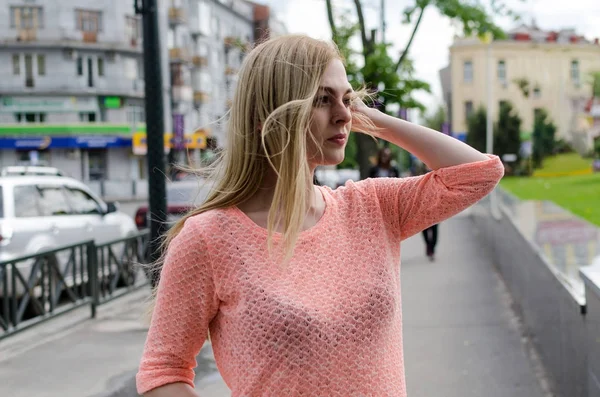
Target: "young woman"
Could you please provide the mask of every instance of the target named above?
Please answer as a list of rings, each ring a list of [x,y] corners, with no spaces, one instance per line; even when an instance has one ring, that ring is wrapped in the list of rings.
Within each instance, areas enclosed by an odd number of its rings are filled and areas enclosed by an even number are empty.
[[[294,35],[277,38],[257,46],[244,60],[229,120],[228,140],[218,168],[216,188],[202,206],[189,214],[170,230],[150,328],[137,379],[138,393],[154,397],[193,397],[195,358],[209,334],[220,374],[235,396],[405,396],[400,295],[400,241],[457,213],[489,194],[504,173],[501,162],[443,134],[391,117],[367,106],[350,86],[340,54],[333,45],[304,36]],[[312,184],[315,167],[341,163],[350,131],[364,131],[409,150],[435,171],[419,178],[372,178],[333,190]]]

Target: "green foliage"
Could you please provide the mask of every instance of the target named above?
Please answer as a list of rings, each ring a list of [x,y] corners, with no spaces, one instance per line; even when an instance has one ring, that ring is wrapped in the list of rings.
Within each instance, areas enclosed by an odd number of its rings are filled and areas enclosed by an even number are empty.
[[[592,85],[592,96],[600,98],[600,71],[596,71],[596,72],[591,73]]]
[[[505,34],[503,30],[492,21],[492,15],[507,16],[517,20],[519,17],[501,1],[497,0],[490,0],[490,5],[491,15],[487,11],[480,0],[472,1],[466,0],[416,0],[414,4],[405,8],[404,13],[404,23],[410,23],[416,11],[424,8],[428,6],[432,6],[438,9],[439,13],[460,24],[465,35],[481,35],[489,31],[495,39],[500,39],[505,38]]]
[[[575,151],[569,142],[562,138],[556,140],[554,146],[554,153],[558,154],[571,153],[575,152]]]
[[[520,133],[522,120],[514,110],[512,104],[508,101],[502,103],[500,110],[498,122],[496,124],[494,130],[494,153],[501,157],[506,154],[516,154],[519,159],[520,155],[521,141]]]
[[[596,156],[600,156],[600,138],[596,138],[594,142],[594,152]]]
[[[429,84],[416,78],[413,65],[407,55],[424,14],[426,7],[434,7],[443,15],[461,26],[465,35],[483,35],[489,32],[495,38],[505,38],[504,31],[492,21],[494,15],[516,17],[514,13],[506,7],[504,0],[489,0],[490,8],[486,9],[481,0],[413,0],[413,4],[404,9],[404,23],[412,23],[413,17],[418,14],[412,33],[398,59],[394,60],[388,53],[389,43],[377,43],[372,35],[368,34],[364,19],[362,2],[358,0],[353,1],[356,11],[356,19],[349,13],[339,15],[335,14],[332,0],[325,1],[329,23],[333,34],[333,38],[347,62],[347,71],[350,83],[355,87],[367,86],[378,91],[381,110],[385,112],[389,105],[396,104],[403,108],[424,110],[424,106],[412,95],[419,90],[430,92]],[[348,148],[347,154],[356,153],[357,162],[360,167],[362,177],[366,176],[370,167],[369,158],[375,154],[377,147],[370,137],[358,134],[355,139],[356,149]],[[358,50],[351,47],[350,42],[354,37],[360,37],[362,47]],[[354,164],[349,160],[346,164]]]
[[[556,127],[548,117],[548,112],[544,109],[540,109],[535,115],[533,133],[532,135],[533,139],[532,159],[534,168],[538,168],[542,166],[543,159],[548,156],[554,154],[556,145],[555,139]]]
[[[512,81],[517,85],[517,86],[525,98],[529,98],[531,87],[530,89],[530,84],[528,79],[524,78],[517,78]]]
[[[433,129],[437,131],[442,131],[443,125],[446,120],[446,112],[443,106],[439,106],[435,112],[431,114],[427,115],[423,115],[424,125],[429,128]]]
[[[347,144],[345,150],[345,157],[343,162],[338,165],[338,168],[345,168],[354,169],[358,168],[357,151],[358,153],[357,142],[357,138],[356,133],[350,133]]]
[[[485,107],[481,106],[467,119],[467,144],[480,151],[485,153],[486,147],[486,112]]]

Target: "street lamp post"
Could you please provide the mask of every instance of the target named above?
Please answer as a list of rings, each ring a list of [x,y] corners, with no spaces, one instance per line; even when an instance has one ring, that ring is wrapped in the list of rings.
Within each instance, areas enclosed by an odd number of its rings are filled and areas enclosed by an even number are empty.
[[[494,67],[493,69],[492,49],[493,37],[490,32],[486,32],[481,40],[486,44],[486,94],[487,98],[486,111],[486,153],[493,154],[494,148],[494,144],[493,139],[494,135],[493,126],[493,109],[494,105],[493,100],[493,88],[494,82],[493,73]],[[500,215],[499,215],[496,189],[490,193],[490,203],[491,213],[494,218],[499,219]]]
[[[143,46],[145,81],[145,101],[146,131],[149,184],[150,241],[150,261],[153,263],[159,259],[161,238],[166,229],[166,187],[164,149],[164,112],[160,46],[158,20],[158,9],[157,0],[134,0],[135,14],[142,15],[143,25]],[[153,272],[150,275],[152,287],[156,286],[159,276],[158,272]]]

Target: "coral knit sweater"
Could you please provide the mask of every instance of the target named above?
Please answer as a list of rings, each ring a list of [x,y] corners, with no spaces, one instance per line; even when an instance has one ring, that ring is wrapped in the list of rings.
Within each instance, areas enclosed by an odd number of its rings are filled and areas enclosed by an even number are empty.
[[[400,277],[400,242],[429,226],[444,220],[472,205],[489,193],[503,176],[504,168],[498,157],[489,156],[489,160],[440,169],[419,177],[367,179],[332,190],[326,187],[319,188],[326,201],[325,213],[315,226],[301,233],[291,262],[284,266],[267,259],[267,231],[257,225],[236,207],[209,211],[188,219],[179,235],[170,244],[159,283],[157,300],[137,378],[137,387],[140,394],[170,383],[183,382],[193,387],[195,361],[209,330],[217,366],[233,397],[249,396],[385,396],[404,397],[406,393],[403,357]]]

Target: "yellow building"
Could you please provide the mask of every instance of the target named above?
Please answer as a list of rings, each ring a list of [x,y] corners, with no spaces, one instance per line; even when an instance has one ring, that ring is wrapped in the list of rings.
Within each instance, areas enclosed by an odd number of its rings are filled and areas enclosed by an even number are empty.
[[[450,48],[450,65],[440,72],[445,100],[448,107],[452,133],[460,138],[466,136],[468,115],[480,106],[487,106],[488,90],[488,66],[491,62],[492,116],[496,123],[501,101],[510,101],[522,120],[522,132],[527,133],[532,132],[535,110],[545,107],[557,128],[557,138],[571,139],[571,129],[578,111],[592,95],[590,73],[600,71],[600,46],[597,39],[593,42],[588,41],[571,30],[556,32],[543,31],[535,27],[522,26],[508,34],[508,39],[486,43],[476,38],[457,38]],[[529,96],[525,97],[515,80],[523,79],[529,83]]]

